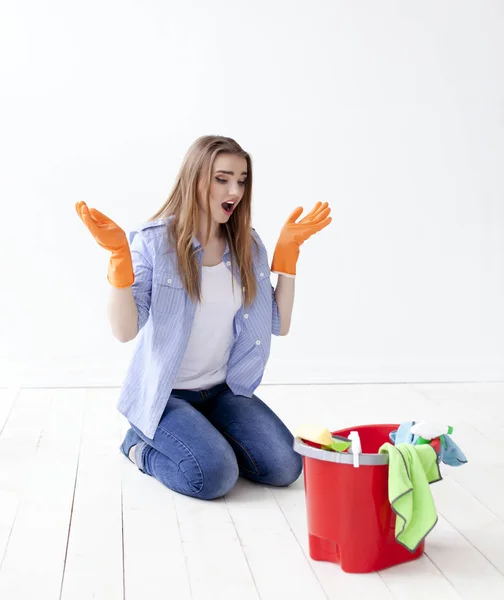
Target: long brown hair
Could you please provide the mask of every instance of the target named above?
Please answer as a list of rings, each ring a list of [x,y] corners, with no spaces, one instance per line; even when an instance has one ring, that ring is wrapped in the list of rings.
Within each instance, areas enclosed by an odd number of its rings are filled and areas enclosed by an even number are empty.
[[[178,268],[185,288],[191,299],[201,301],[201,294],[198,265],[192,239],[197,235],[199,220],[198,192],[200,180],[203,184],[205,191],[203,200],[206,204],[210,216],[210,207],[209,192],[214,163],[217,156],[222,153],[237,155],[246,159],[248,172],[243,197],[224,226],[224,234],[229,246],[233,268],[236,264],[239,270],[242,285],[245,290],[245,304],[250,305],[256,296],[256,284],[252,264],[252,245],[255,241],[252,235],[251,218],[252,178],[252,162],[250,157],[234,139],[221,136],[203,136],[196,140],[186,153],[173,188],[166,202],[150,220],[155,220],[161,217],[172,217],[169,227],[169,234],[177,254]],[[210,218],[208,222],[207,239],[210,232]]]

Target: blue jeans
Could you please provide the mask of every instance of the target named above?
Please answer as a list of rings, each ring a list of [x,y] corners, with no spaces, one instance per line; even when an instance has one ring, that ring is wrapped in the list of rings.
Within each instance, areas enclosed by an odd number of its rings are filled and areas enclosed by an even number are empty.
[[[148,438],[132,424],[121,447],[121,451],[127,456],[130,448],[135,445],[135,461],[141,471],[154,477],[170,489],[186,495],[208,500],[222,496],[231,490],[240,475],[252,481],[274,486],[286,486],[298,479],[302,470],[302,458],[293,449],[293,436],[275,413],[257,397],[235,396],[226,384],[220,384],[208,390],[199,392],[180,390],[173,390],[153,439]]]

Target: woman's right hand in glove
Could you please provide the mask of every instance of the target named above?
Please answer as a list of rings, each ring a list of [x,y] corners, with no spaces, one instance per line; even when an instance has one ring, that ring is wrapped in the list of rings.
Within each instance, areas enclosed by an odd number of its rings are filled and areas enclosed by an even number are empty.
[[[119,226],[106,216],[96,209],[89,209],[85,202],[81,201],[76,204],[76,210],[79,217],[101,247],[111,252],[107,278],[111,285],[118,288],[124,288],[132,285],[134,281],[134,276],[131,255],[127,238],[125,233]]]

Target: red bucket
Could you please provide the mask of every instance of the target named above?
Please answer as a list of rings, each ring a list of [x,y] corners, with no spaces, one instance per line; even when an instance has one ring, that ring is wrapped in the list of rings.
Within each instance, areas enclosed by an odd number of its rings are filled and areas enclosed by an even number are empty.
[[[398,543],[395,538],[396,515],[391,508],[388,497],[388,454],[378,454],[378,450],[384,443],[390,442],[389,433],[398,429],[399,425],[382,424],[361,426],[334,432],[332,434],[347,437],[351,431],[358,431],[361,440],[362,452],[359,457],[359,468],[353,467],[353,454],[322,450],[319,446],[295,438],[294,449],[303,456],[305,488],[310,555],[313,560],[334,562],[340,565],[342,570],[349,573],[365,573],[380,570],[419,558],[424,552],[424,541],[413,553]]]

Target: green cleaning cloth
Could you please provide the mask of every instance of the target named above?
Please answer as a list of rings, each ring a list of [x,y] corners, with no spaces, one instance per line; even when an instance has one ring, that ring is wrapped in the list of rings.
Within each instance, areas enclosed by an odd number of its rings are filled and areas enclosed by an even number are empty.
[[[396,446],[386,443],[379,448],[379,454],[389,454],[389,471],[388,490],[389,500],[393,510],[397,516],[396,520],[395,535],[397,541],[413,553],[420,544],[437,523],[437,515],[434,502],[429,485],[442,479],[437,460],[437,453],[431,445],[416,445],[400,443]]]

